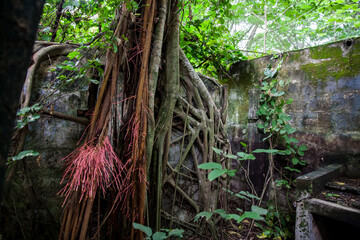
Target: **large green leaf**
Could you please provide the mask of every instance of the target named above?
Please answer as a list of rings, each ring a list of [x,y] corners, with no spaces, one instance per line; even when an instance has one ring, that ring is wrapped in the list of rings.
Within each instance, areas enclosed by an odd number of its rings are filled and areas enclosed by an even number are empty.
[[[226,219],[228,216],[228,215],[224,209],[217,209],[213,211],[213,212],[218,214],[222,217]]]
[[[212,181],[219,177],[228,171],[226,170],[228,169],[215,169],[209,173],[208,178],[211,182]]]
[[[251,211],[249,211],[251,212],[247,211],[242,215],[241,216],[241,217],[238,222],[241,222],[243,219],[248,218],[255,220],[261,220],[265,219],[263,217],[259,215],[259,213]]]
[[[268,210],[257,206],[255,205],[254,204],[251,208],[252,212],[255,212],[259,214],[260,215],[266,215],[268,212]]]
[[[161,240],[166,239],[168,238],[166,234],[167,233],[161,232],[157,232],[152,235],[152,240]]]
[[[206,219],[207,220],[208,220],[212,217],[213,213],[214,212],[208,212],[204,211],[199,213],[195,216],[194,221],[197,222],[200,218],[205,217]]]
[[[197,168],[206,170],[213,169],[222,169],[222,165],[218,163],[214,162],[208,162],[210,163],[204,163],[197,166],[199,167]]]
[[[151,237],[153,233],[151,228],[134,222],[133,225],[134,229],[137,229],[143,232],[148,236],[146,237]]]

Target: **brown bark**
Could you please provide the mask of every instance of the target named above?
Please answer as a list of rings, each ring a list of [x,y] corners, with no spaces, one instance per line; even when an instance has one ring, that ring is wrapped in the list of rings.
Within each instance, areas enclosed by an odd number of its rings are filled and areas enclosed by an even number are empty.
[[[133,142],[132,157],[133,165],[139,167],[140,171],[135,172],[136,176],[132,176],[134,180],[137,181],[135,189],[135,196],[132,201],[133,207],[133,211],[132,215],[134,220],[136,219],[138,223],[144,225],[144,211],[145,205],[146,183],[146,145],[147,123],[147,118],[146,113],[148,105],[148,74],[149,60],[154,19],[155,13],[156,1],[147,0],[145,4],[144,20],[142,28],[141,41],[141,46],[142,52],[141,67],[138,86],[137,89],[135,110],[134,125],[137,132],[133,133],[135,138]],[[143,233],[139,231],[136,232],[135,239],[143,239]],[[133,239],[134,234],[132,228],[131,239]]]

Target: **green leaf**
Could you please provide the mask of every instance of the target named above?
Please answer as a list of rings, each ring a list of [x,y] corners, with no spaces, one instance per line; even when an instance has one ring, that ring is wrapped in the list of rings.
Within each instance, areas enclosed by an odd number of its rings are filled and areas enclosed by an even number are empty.
[[[289,138],[289,142],[287,143],[298,143],[298,140],[294,138]]]
[[[169,231],[168,235],[169,237],[171,236],[178,237],[182,238],[183,237],[182,233],[183,235],[184,231],[183,229],[173,229]]]
[[[245,154],[242,160],[254,160],[257,158],[252,154]]]
[[[21,109],[20,109],[17,115],[20,116],[24,115],[30,111],[32,109],[29,107],[25,107]]]
[[[243,199],[249,201],[250,201],[252,200],[247,197],[238,193],[233,195],[241,199]]]
[[[282,91],[280,91],[273,94],[274,97],[278,97],[283,95],[286,93]]]
[[[20,160],[26,157],[34,156],[38,156],[39,154],[39,152],[32,150],[28,150],[20,152],[17,156],[15,156],[11,157],[11,160],[15,161]]]
[[[226,173],[227,170],[225,169],[215,169],[209,173],[208,178],[211,182],[212,181],[219,177],[225,173]]]
[[[289,167],[283,167],[286,169],[290,171],[295,172],[301,173],[301,171],[297,169]]]
[[[259,213],[246,211],[240,218],[238,221],[238,223],[242,221],[243,219],[248,218],[255,220],[261,220],[265,219],[258,214]]]
[[[291,116],[287,115],[286,114],[283,118],[284,121],[290,121],[291,120]]]
[[[296,130],[293,128],[292,128],[290,124],[287,124],[287,126],[286,124],[284,128],[287,133],[287,134],[291,134],[295,132]]]
[[[308,149],[306,145],[302,145],[298,148],[300,149],[298,150],[303,152],[308,150]]]
[[[281,186],[279,187],[284,186],[289,189],[291,188],[287,180],[280,179],[282,180],[275,180],[276,186]]]
[[[222,216],[222,217],[226,215],[227,214],[225,210],[223,209],[217,209],[213,211],[213,212],[218,214]]]
[[[273,134],[269,134],[268,136],[262,139],[262,141],[264,141],[271,137],[272,137]]]
[[[46,27],[41,30],[41,31],[45,33],[50,32],[51,28],[52,27]]]
[[[229,155],[225,155],[225,157],[233,159],[237,159],[237,156],[236,155],[228,154]]]
[[[286,100],[286,104],[291,104],[292,103],[294,99],[292,98],[290,98]]]
[[[260,215],[266,215],[268,212],[268,210],[257,206],[256,205],[252,205],[251,210],[253,212],[255,212],[259,214]]]
[[[295,158],[292,158],[292,161],[293,165],[297,165],[299,163],[299,159]]]
[[[206,170],[213,169],[222,169],[222,165],[218,163],[212,162],[208,162],[210,163],[204,163],[197,166],[199,167],[197,168]]]
[[[247,144],[246,144],[242,142],[239,143],[245,148],[247,148]]]
[[[237,155],[242,158],[247,154],[243,152],[237,152]]]
[[[134,229],[137,229],[143,232],[148,236],[146,237],[151,237],[153,233],[151,228],[134,222],[133,225]]]
[[[157,232],[153,234],[152,237],[153,240],[160,240],[167,239],[167,237],[166,233],[162,232]]]
[[[277,149],[257,149],[252,152],[253,153],[270,153],[268,154],[272,153],[274,153],[272,154],[276,153],[280,151]]]
[[[118,49],[116,43],[113,43],[113,48],[115,53],[119,52],[118,51]]]
[[[290,155],[292,152],[288,147],[285,151],[286,155]]]
[[[99,85],[99,81],[94,79],[90,79],[90,83],[91,82],[97,85],[98,83]]]
[[[307,162],[303,160],[300,160],[299,164],[303,166],[307,164]]]
[[[271,123],[273,128],[277,125],[277,123],[275,119],[273,119]]]
[[[205,212],[201,212],[196,215],[194,219],[195,223],[196,222],[200,219],[199,218],[205,217],[207,221],[208,220],[212,217],[213,213],[212,212],[208,212],[204,211]]]
[[[226,173],[228,175],[231,177],[234,177],[236,173],[236,169],[232,169],[234,170],[227,170]]]
[[[349,16],[350,17],[347,17],[343,20],[346,22],[351,22],[355,19],[354,18]]]
[[[79,52],[75,51],[71,52],[66,56],[70,59],[73,60],[75,58],[77,58],[78,59],[81,55]]]
[[[238,194],[251,198],[255,198],[254,199],[260,200],[260,198],[248,192],[242,191],[241,190]]]
[[[237,214],[227,214],[221,217],[226,218],[224,219],[229,220],[233,219],[237,221],[238,222],[242,221],[241,220],[241,217]]]
[[[222,150],[214,147],[212,147],[213,151],[218,154],[222,154],[224,152]]]
[[[269,68],[267,68],[264,72],[265,78],[264,79],[272,78],[274,76],[273,71]]]
[[[30,107],[31,111],[37,111],[43,108],[43,106],[42,106],[38,103],[34,104],[34,105]]]

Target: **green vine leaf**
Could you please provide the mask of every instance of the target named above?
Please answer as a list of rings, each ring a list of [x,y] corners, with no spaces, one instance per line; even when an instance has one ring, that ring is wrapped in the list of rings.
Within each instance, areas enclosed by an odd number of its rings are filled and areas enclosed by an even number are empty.
[[[298,169],[293,168],[289,167],[283,167],[286,169],[290,171],[295,172],[301,173],[302,172]]]
[[[257,206],[255,205],[254,204],[251,208],[252,212],[255,212],[259,214],[260,215],[266,215],[268,212],[268,210]]]
[[[213,151],[218,154],[222,154],[224,152],[222,150],[214,147],[212,147]]]
[[[200,218],[205,217],[207,221],[212,217],[213,213],[212,212],[208,212],[204,211],[199,213],[195,216],[194,221],[197,222]]]
[[[232,159],[237,159],[237,156],[236,155],[228,154],[229,155],[225,155],[225,157]]]
[[[212,181],[219,177],[228,171],[227,170],[227,169],[215,169],[209,173],[208,178],[211,182]]]
[[[222,169],[222,165],[218,163],[212,162],[208,162],[210,163],[204,163],[197,166],[199,167],[197,168],[206,170],[215,169],[220,169],[218,170]]]
[[[11,157],[8,158],[8,163],[6,164],[11,164],[12,162],[24,159],[26,157],[32,157],[39,156],[39,152],[32,150],[27,150],[20,152],[18,155]]]
[[[253,153],[266,153],[270,154],[270,153],[274,154],[280,151],[277,149],[257,149],[252,152]]]

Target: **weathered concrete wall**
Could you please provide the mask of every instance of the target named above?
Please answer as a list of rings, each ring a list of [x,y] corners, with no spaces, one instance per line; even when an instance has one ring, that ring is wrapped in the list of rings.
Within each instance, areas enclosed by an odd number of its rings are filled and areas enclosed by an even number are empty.
[[[39,158],[31,157],[26,159],[26,167],[20,162],[13,165],[13,170],[9,169],[8,179],[5,189],[4,205],[1,209],[1,220],[0,232],[4,239],[20,239],[24,238],[37,239],[56,239],[59,231],[60,219],[64,199],[57,194],[62,187],[60,183],[63,172],[61,159],[65,157],[75,149],[86,127],[85,125],[75,122],[57,118],[47,115],[41,114],[41,118],[29,124],[24,150],[34,150],[40,153]],[[88,82],[64,85],[62,81],[56,78],[60,71],[49,71],[68,58],[60,56],[42,62],[37,72],[35,78],[30,105],[39,103],[49,110],[53,110],[73,117],[77,117],[77,110],[84,110],[88,108]],[[11,217],[16,215],[18,219]]]
[[[359,175],[360,171],[359,165],[360,153],[360,39],[356,38],[301,50],[288,52],[277,78],[291,81],[286,90],[286,98],[293,98],[294,102],[289,107],[286,112],[292,116],[292,124],[297,130],[297,138],[304,144],[310,147],[304,158],[309,161],[308,171],[321,165],[336,162],[347,163],[349,175]],[[276,66],[278,59],[271,59],[272,55],[248,61],[242,61],[233,65],[230,71],[234,79],[229,81],[229,101],[228,124],[234,151],[239,151],[239,141],[252,141],[249,137],[249,130],[253,120],[248,120],[249,104],[249,90],[254,88],[254,85],[258,85],[265,69],[268,64]]]

